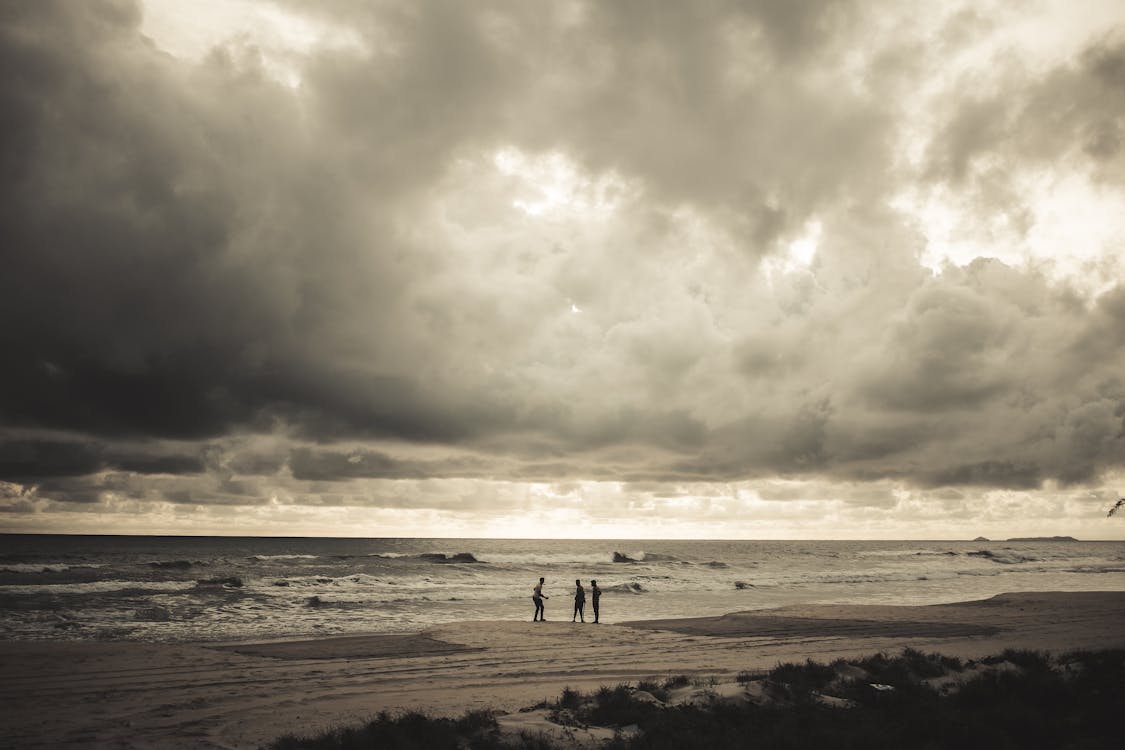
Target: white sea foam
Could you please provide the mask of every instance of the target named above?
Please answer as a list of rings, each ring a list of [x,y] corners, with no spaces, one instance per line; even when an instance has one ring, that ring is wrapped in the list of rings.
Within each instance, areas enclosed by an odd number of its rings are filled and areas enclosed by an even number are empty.
[[[930,556],[939,555],[952,556],[957,554],[951,550],[947,550],[928,548],[909,548],[911,549],[891,550],[869,550],[857,552],[856,556],[862,558],[896,558],[918,556]]]
[[[0,571],[12,573],[29,573],[62,572],[71,569],[71,565],[59,563],[10,563],[0,566]],[[95,567],[93,566],[82,566],[85,567]]]
[[[150,581],[105,580],[88,582],[55,584],[0,585],[0,594],[30,595],[37,594],[88,594],[105,593],[128,590],[161,591],[181,591],[196,588],[196,581]]]
[[[477,558],[482,562],[499,565],[522,566],[548,568],[559,566],[608,564],[612,562],[612,551],[592,553],[561,552],[551,553],[532,552],[514,553],[490,552],[481,553]]]

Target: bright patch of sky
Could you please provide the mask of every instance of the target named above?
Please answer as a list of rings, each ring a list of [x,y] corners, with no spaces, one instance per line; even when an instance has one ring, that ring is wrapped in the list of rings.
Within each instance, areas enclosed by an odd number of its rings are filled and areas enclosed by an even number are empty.
[[[274,4],[249,0],[193,0],[189,4],[179,0],[144,0],[142,31],[161,49],[176,57],[196,62],[203,59],[217,46],[229,44],[251,47],[261,55],[263,67],[277,80],[293,89],[301,85],[299,58],[323,48],[363,50],[363,39],[352,30],[282,8]]]
[[[499,174],[514,179],[512,206],[528,216],[537,217],[551,215],[605,215],[613,210],[623,188],[623,182],[613,175],[591,176],[584,173],[567,155],[557,152],[541,154],[528,154],[516,148],[508,147],[495,152],[493,162]]]
[[[1117,189],[1096,184],[1086,177],[1074,174],[1035,173],[1020,180],[1020,205],[1012,211],[997,211],[982,219],[966,208],[964,196],[948,188],[906,191],[896,198],[894,205],[913,220],[926,241],[921,263],[936,272],[949,262],[963,267],[979,257],[994,257],[1011,266],[1033,268],[1058,282],[1070,284],[1093,297],[1119,281],[1125,261],[1125,196]]]

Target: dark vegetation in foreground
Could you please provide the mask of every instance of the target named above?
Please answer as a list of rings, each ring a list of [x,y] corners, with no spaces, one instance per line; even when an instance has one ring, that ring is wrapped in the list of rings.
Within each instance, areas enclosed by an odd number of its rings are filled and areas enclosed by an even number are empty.
[[[852,662],[782,664],[767,673],[739,673],[737,681],[755,689],[751,699],[722,698],[709,689],[716,683],[677,677],[602,688],[588,695],[568,688],[553,704],[541,704],[554,722],[570,727],[597,726],[618,730],[603,746],[609,750],[760,748],[794,750],[798,748],[869,749],[935,748],[984,749],[1071,748],[1081,750],[1122,747],[1122,710],[1125,706],[1125,650],[1071,653],[1057,658],[1031,651],[1007,651],[996,657],[969,662],[907,649],[897,656],[880,654]],[[487,750],[513,748],[549,749],[568,746],[543,734],[506,734],[492,712],[475,710],[458,719],[432,718],[418,713],[382,714],[362,728],[337,729],[316,738],[283,737],[270,746],[275,750],[350,750],[354,748],[406,749],[415,748]],[[676,702],[685,692],[694,695],[689,701]]]

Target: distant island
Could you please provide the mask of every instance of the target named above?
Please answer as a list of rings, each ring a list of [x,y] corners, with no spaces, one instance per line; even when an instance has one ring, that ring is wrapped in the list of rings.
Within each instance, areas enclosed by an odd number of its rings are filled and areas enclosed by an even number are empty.
[[[990,539],[982,536],[979,536],[972,541],[977,542],[987,542],[991,541]]]
[[[1010,538],[1005,541],[1012,542],[1042,542],[1046,541],[1069,542],[1074,542],[1079,541],[1075,538],[1070,536],[1051,536],[1047,537],[1030,537]]]

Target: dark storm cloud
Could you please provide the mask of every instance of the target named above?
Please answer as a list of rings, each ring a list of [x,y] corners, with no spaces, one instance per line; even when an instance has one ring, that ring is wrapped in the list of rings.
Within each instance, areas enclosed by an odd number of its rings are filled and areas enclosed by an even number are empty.
[[[922,144],[926,157],[918,171],[901,165],[899,121],[915,106],[909,94],[939,55],[894,33],[883,51],[863,47],[879,9],[846,2],[444,4],[282,3],[350,30],[362,43],[293,54],[300,88],[280,84],[267,51],[231,40],[195,64],[171,57],[141,35],[139,8],[125,1],[17,3],[0,11],[0,166],[0,317],[0,420],[12,437],[0,447],[0,479],[37,484],[41,497],[91,499],[103,493],[182,504],[240,502],[281,492],[309,503],[351,481],[466,477],[491,480],[721,481],[781,475],[958,486],[1033,487],[1045,480],[1086,482],[1123,463],[1125,291],[1118,283],[1090,300],[1031,271],[984,259],[934,275],[917,262],[925,243],[912,223],[886,206],[913,178],[960,186],[1016,163],[1047,164],[1071,154],[1106,184],[1120,184],[1122,45],[1110,37],[1043,75],[1005,70],[1006,89],[952,92]],[[504,148],[534,159],[562,153],[586,194],[605,179],[612,217],[537,220],[513,209],[513,193],[541,189],[494,163]],[[945,25],[941,43],[954,46],[994,27],[962,13]],[[820,238],[815,258],[793,268],[786,253],[813,221]]]
[[[90,443],[19,440],[0,442],[0,476],[10,479],[23,479],[56,476],[69,476],[91,474],[103,468],[105,464],[99,452]]]
[[[21,321],[1,341],[8,355],[0,413],[8,424],[87,430],[101,434],[206,437],[282,419],[311,436],[373,435],[423,440],[460,440],[515,420],[501,398],[393,372],[423,356],[390,321],[412,321],[395,299],[433,257],[414,249],[413,270],[402,264],[408,252],[386,227],[396,200],[443,169],[450,154],[486,137],[494,142],[526,85],[525,48],[491,32],[468,8],[428,6],[370,21],[395,24],[396,65],[360,65],[328,54],[311,62],[306,72],[309,112],[301,112],[263,73],[251,52],[225,51],[188,75],[138,36],[139,13],[126,1],[73,5],[48,3],[8,11],[3,98],[9,116],[5,154],[11,165],[3,202],[10,272],[0,297],[5,317]],[[707,205],[716,196],[738,196],[737,223],[748,217],[744,196],[776,192],[787,165],[754,165],[757,183],[731,184],[737,171],[721,168],[738,151],[746,164],[777,150],[772,143],[746,143],[737,109],[713,83],[728,60],[713,53],[712,14],[724,12],[766,34],[772,50],[797,58],[820,38],[831,14],[754,4],[649,17],[637,9],[597,9],[581,31],[591,49],[612,54],[609,77],[590,92],[575,90],[560,103],[577,109],[544,133],[605,166],[617,163],[660,190]],[[518,13],[507,21],[532,24],[556,56],[575,41]],[[644,74],[644,57],[669,49],[675,79]],[[829,113],[807,137],[836,140],[845,126]],[[610,423],[576,431],[582,439],[621,439],[624,431]],[[754,138],[806,137],[780,120]],[[651,113],[637,101],[614,104],[623,89],[667,109]],[[865,121],[868,108],[846,104],[838,115]],[[293,125],[300,120],[316,130],[317,143],[301,139]],[[545,102],[525,95],[518,114],[527,116]],[[763,98],[776,99],[782,90],[762,78]],[[772,205],[762,209],[772,216],[808,210]],[[341,364],[348,348],[362,364],[359,370]],[[804,175],[810,185],[833,184],[822,175]],[[722,135],[702,128],[725,120]],[[851,151],[869,129],[858,125]],[[653,425],[652,435],[682,433]],[[702,99],[683,110],[684,95]],[[809,102],[792,104],[794,119]],[[695,121],[676,124],[688,110]]]
[[[2,203],[6,268],[0,301],[5,319],[19,322],[2,333],[7,360],[0,412],[8,423],[74,427],[101,432],[203,435],[220,431],[239,410],[215,371],[239,356],[241,313],[226,308],[245,278],[215,275],[209,263],[224,248],[235,208],[216,168],[216,155],[192,146],[208,137],[183,121],[183,94],[167,84],[172,63],[144,44],[133,31],[140,15],[125,3],[41,4],[9,8],[3,34],[4,72],[0,94],[6,112],[5,155],[9,165]],[[191,179],[193,171],[205,172],[206,185]]]
[[[379,212],[362,213],[352,190],[352,154],[315,149],[295,133],[301,114],[287,94],[266,77],[251,53],[218,53],[190,74],[138,35],[139,14],[127,3],[82,3],[43,3],[9,9],[3,37],[6,176],[2,204],[6,269],[0,290],[0,312],[15,324],[0,333],[5,354],[0,413],[7,424],[79,429],[101,434],[203,437],[223,434],[234,425],[268,426],[275,418],[301,423],[310,431],[392,433],[416,439],[459,437],[479,417],[470,406],[464,419],[441,417],[415,383],[379,370],[378,357],[392,320],[396,281],[395,241],[382,233]],[[403,165],[362,165],[374,173],[366,185],[385,180],[392,197],[403,173],[422,164],[405,156]],[[368,370],[358,393],[355,376],[338,359],[344,347],[360,351]],[[375,153],[399,154],[408,139],[375,132],[394,144]],[[415,133],[419,151],[432,157],[437,143]],[[335,90],[334,104],[359,98],[346,90]],[[404,133],[415,126],[405,121],[394,126]],[[348,319],[364,313],[362,328]],[[378,299],[374,310],[359,302]]]
[[[1017,463],[1006,461],[986,461],[951,467],[935,472],[923,478],[923,483],[936,487],[970,485],[1019,489],[1032,489],[1037,487],[1044,481],[1040,467],[1031,462]]]
[[[293,451],[288,459],[293,479],[318,481],[362,478],[419,479],[434,476],[479,476],[490,468],[489,462],[464,458],[448,459],[443,461],[407,460],[396,458],[381,452],[366,450],[356,450],[348,452],[302,448]]]
[[[68,477],[86,475],[108,470],[154,474],[186,474],[199,473],[204,470],[204,462],[198,449],[172,450],[157,446],[112,446],[89,440],[62,440],[58,439],[0,438],[0,477],[18,481],[31,481],[47,477]]]

